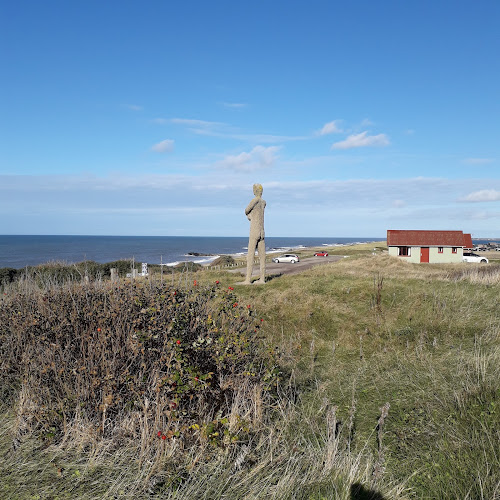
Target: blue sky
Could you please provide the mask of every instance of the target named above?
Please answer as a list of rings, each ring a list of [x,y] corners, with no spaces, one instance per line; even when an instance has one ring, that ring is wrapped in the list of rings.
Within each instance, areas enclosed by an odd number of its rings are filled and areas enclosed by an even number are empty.
[[[278,236],[384,237],[387,229],[459,229],[479,237],[500,237],[500,1],[338,1],[175,2],[19,0],[1,3],[0,56],[0,234],[192,235],[243,236],[249,232],[244,209],[252,197],[252,183],[262,183],[266,202],[266,235]]]

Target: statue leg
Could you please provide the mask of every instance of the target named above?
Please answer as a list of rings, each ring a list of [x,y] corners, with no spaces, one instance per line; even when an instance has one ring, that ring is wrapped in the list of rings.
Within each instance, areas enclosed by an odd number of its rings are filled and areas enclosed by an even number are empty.
[[[260,276],[259,283],[265,283],[266,262],[265,261],[266,256],[265,247],[265,241],[266,240],[262,239],[258,242],[258,252],[260,264]]]
[[[255,239],[251,238],[253,239],[249,239],[247,259],[247,269],[246,278],[244,282],[246,284],[250,284],[252,275],[255,256],[256,243]]]

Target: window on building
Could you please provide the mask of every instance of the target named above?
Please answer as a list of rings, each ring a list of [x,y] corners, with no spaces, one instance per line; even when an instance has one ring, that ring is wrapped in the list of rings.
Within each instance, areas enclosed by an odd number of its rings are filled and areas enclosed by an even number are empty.
[[[398,255],[401,256],[411,256],[411,247],[403,246],[399,247],[398,248]]]
[[[456,254],[457,252],[457,247],[452,247],[452,253]]]
[[[443,253],[443,247],[438,247],[438,253]]]

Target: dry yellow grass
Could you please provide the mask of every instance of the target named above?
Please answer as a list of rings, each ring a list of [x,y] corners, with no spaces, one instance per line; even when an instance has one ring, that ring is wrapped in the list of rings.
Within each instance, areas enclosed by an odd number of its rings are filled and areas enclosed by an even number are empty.
[[[63,449],[53,451],[59,464],[66,459],[67,477],[54,482],[58,490],[47,480],[38,490],[65,498],[105,495],[127,498],[127,494],[141,494],[150,489],[160,498],[266,498],[322,500],[328,498],[353,499],[356,484],[390,499],[417,498],[500,498],[500,481],[495,473],[500,467],[500,394],[497,383],[500,378],[500,327],[498,266],[408,264],[367,245],[349,248],[350,257],[337,263],[318,266],[299,275],[275,277],[264,286],[237,286],[240,277],[221,271],[207,271],[175,277],[177,282],[191,286],[195,278],[200,286],[211,286],[217,279],[222,287],[234,287],[240,304],[249,305],[256,320],[263,319],[258,341],[281,361],[282,377],[278,401],[269,407],[255,391],[238,393],[227,416],[231,426],[238,426],[238,416],[245,415],[261,430],[233,450],[191,449],[183,465],[173,470],[170,452],[145,461],[139,473],[132,448],[101,448],[92,465],[81,456],[72,459]],[[6,479],[0,492],[20,492],[22,485],[14,479],[15,461],[9,457],[0,470]],[[24,451],[22,476],[50,468],[44,458]],[[63,488],[73,482],[75,490],[65,497]],[[11,420],[6,416],[2,427],[6,430]],[[81,440],[77,426],[72,431]]]

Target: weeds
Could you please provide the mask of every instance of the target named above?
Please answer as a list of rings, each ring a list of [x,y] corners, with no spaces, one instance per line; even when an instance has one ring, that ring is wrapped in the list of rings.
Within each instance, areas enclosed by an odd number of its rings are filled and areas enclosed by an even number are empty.
[[[138,280],[111,286],[105,281],[58,290],[58,284],[48,284],[42,294],[27,280],[1,298],[0,311],[6,307],[11,313],[0,320],[2,340],[0,346],[2,386],[8,405],[2,408],[0,443],[2,453],[0,494],[8,498],[52,497],[67,498],[254,498],[307,499],[500,498],[499,464],[500,430],[498,283],[494,271],[477,270],[488,279],[475,279],[473,266],[411,265],[372,252],[298,275],[272,280],[263,287],[223,286],[215,281],[230,281],[234,276],[220,272],[183,270],[175,275],[161,276],[161,282]],[[75,359],[75,368],[84,356],[99,371],[93,388],[91,373],[72,374],[67,359]],[[44,394],[41,371],[47,366],[51,378],[59,377],[54,394]],[[75,405],[67,395],[75,394],[75,380],[89,403]],[[44,324],[57,341],[51,346],[39,333]],[[198,387],[200,376],[212,372],[205,389]],[[135,355],[122,359],[121,343]],[[92,344],[97,354],[93,358],[85,346]],[[121,381],[128,367],[131,382]],[[41,297],[54,297],[49,307]],[[35,361],[33,369],[27,366],[30,355]],[[174,391],[171,377],[179,374]],[[40,408],[40,397],[51,404]],[[43,419],[27,418],[31,414],[43,415]],[[106,378],[106,367],[115,378]],[[13,451],[12,437],[19,439]],[[28,382],[38,389],[30,392]],[[37,361],[43,351],[44,363]]]
[[[1,335],[0,368],[3,379],[17,388],[15,439],[16,445],[34,435],[47,444],[60,444],[97,450],[105,440],[110,447],[131,439],[139,444],[139,456],[142,461],[200,442],[207,442],[217,446],[227,446],[242,439],[260,420],[259,403],[276,379],[271,360],[258,355],[255,339],[260,326],[249,309],[238,306],[233,292],[216,285],[202,290],[194,287],[187,290],[175,289],[159,284],[133,282],[123,285],[70,285],[39,290],[23,285],[2,302],[0,310]],[[236,407],[232,403],[237,393],[240,399]],[[243,413],[235,415],[231,410],[237,407]]]

